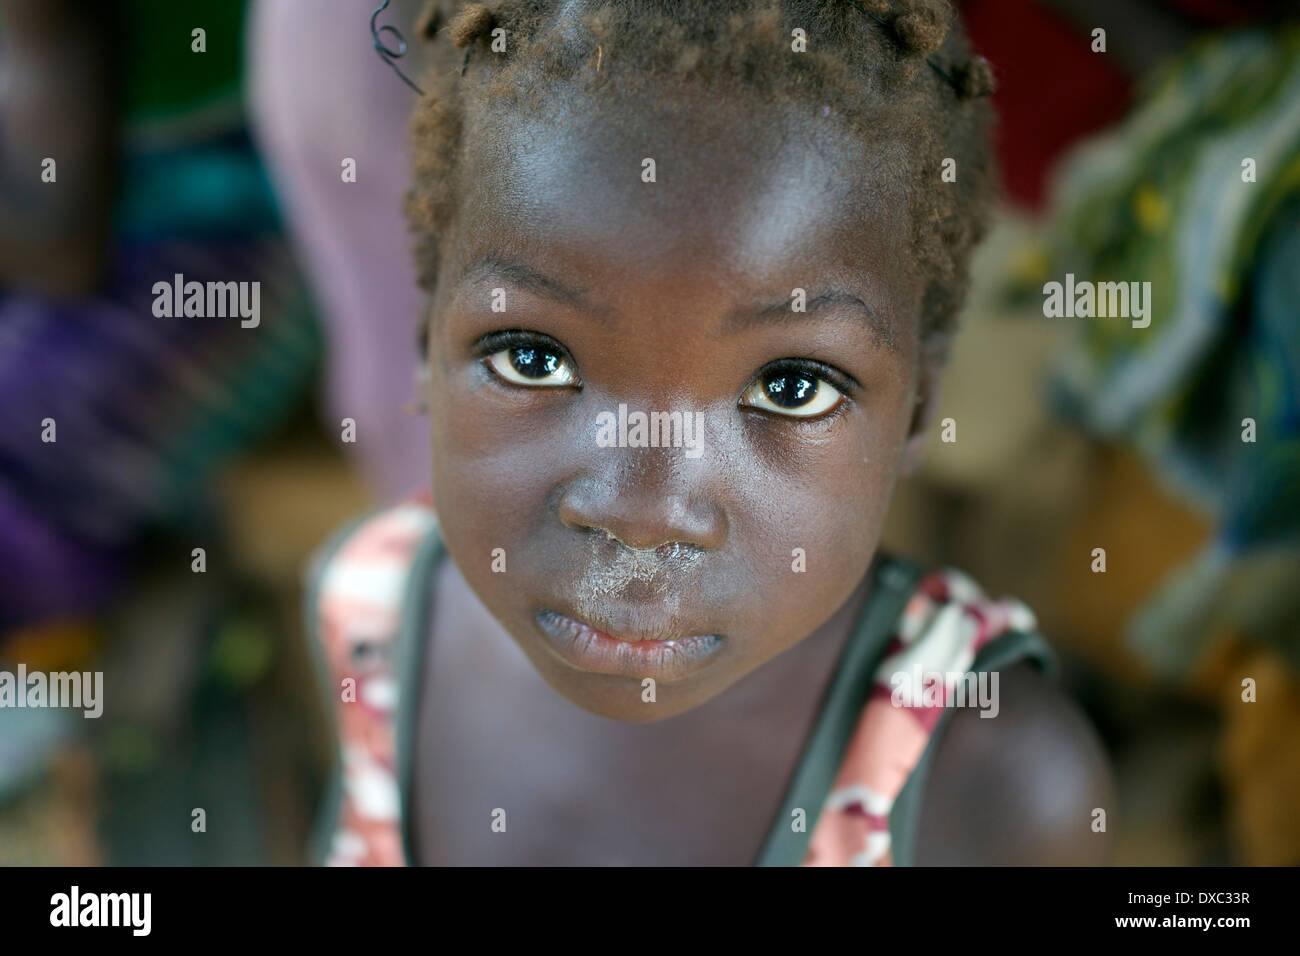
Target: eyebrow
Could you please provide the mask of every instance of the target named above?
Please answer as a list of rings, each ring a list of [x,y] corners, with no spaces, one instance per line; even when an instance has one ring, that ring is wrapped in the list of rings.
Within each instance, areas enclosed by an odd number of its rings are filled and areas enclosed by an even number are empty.
[[[750,309],[738,309],[730,315],[728,324],[731,329],[738,330],[762,323],[795,323],[820,311],[834,307],[850,307],[857,317],[866,323],[872,334],[874,341],[892,350],[898,349],[892,323],[858,296],[843,290],[831,288],[805,300],[805,312],[797,312],[792,309],[792,298],[768,305]]]
[[[728,331],[740,331],[757,324],[797,322],[826,308],[849,306],[868,326],[876,343],[893,350],[898,349],[892,323],[858,296],[840,289],[830,288],[807,300],[804,313],[792,311],[790,298],[769,305],[733,311],[727,319]],[[477,282],[489,277],[499,277],[524,290],[567,306],[583,310],[606,322],[615,314],[610,307],[597,304],[588,299],[586,289],[568,285],[526,264],[496,255],[487,255],[474,260],[461,273],[457,281],[457,287]]]
[[[481,281],[489,277],[498,277],[507,281],[516,287],[566,306],[583,310],[606,320],[612,313],[611,308],[593,302],[588,298],[586,289],[568,285],[525,264],[494,255],[490,255],[474,260],[461,273],[456,283],[457,287]]]

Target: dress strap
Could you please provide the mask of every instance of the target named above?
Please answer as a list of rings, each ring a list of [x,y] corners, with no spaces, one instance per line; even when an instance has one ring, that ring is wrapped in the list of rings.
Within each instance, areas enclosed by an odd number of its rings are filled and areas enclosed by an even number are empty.
[[[411,571],[424,544],[437,533],[436,515],[427,500],[421,497],[390,507],[352,523],[316,554],[308,572],[306,617],[311,648],[338,749],[325,804],[318,818],[313,841],[313,861],[330,865],[401,865],[406,861],[400,827],[402,795],[399,786],[395,715],[400,689],[394,663],[411,588],[418,583]]]
[[[921,567],[879,551],[872,567],[872,591],[852,637],[846,645],[821,702],[809,738],[755,865],[762,866],[794,866],[806,858],[809,835],[834,781],[863,707],[867,704],[871,686],[864,676],[873,673],[922,574]]]
[[[1021,659],[1034,659],[1045,671],[1055,670],[1055,658],[1037,631],[1033,613],[1016,599],[991,600],[962,572],[944,567],[923,577],[908,601],[871,679],[866,700],[815,827],[803,865],[912,865],[921,798],[936,743],[957,706],[996,707],[996,688],[990,676]]]

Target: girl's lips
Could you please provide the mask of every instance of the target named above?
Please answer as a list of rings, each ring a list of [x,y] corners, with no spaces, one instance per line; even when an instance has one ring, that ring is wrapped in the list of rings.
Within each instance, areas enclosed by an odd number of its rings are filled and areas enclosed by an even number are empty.
[[[536,614],[536,620],[551,649],[564,661],[574,667],[588,672],[640,679],[648,677],[667,681],[682,677],[706,666],[723,647],[723,639],[717,635],[697,635],[672,639],[629,641],[616,638],[589,625],[546,608]]]

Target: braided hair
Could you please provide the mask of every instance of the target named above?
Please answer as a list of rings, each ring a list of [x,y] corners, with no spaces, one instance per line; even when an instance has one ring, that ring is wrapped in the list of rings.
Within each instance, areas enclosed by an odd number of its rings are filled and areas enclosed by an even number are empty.
[[[921,330],[925,346],[945,350],[965,293],[971,253],[985,232],[997,182],[991,145],[993,72],[987,61],[973,54],[947,0],[669,0],[500,0],[466,3],[431,0],[417,26],[416,35],[428,43],[433,61],[412,119],[413,184],[406,201],[407,218],[415,235],[419,282],[428,293],[435,289],[439,263],[439,241],[454,219],[458,198],[457,161],[465,115],[478,108],[529,110],[564,83],[594,95],[611,95],[615,74],[633,83],[677,75],[708,83],[739,83],[809,111],[841,117],[861,138],[865,163],[872,143],[885,132],[905,145],[904,169],[896,170],[910,205],[911,249],[926,279]],[[804,30],[807,51],[793,52],[791,37],[796,27]],[[941,172],[948,157],[956,161],[956,181],[944,181]]]

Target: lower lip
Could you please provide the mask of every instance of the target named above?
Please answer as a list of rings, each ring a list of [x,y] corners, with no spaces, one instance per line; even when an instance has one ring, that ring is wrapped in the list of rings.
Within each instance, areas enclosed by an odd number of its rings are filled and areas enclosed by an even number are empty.
[[[701,635],[669,640],[624,641],[613,637],[588,625],[552,611],[544,610],[537,614],[536,619],[551,648],[568,664],[588,672],[640,679],[648,677],[666,681],[679,678],[698,671],[710,663],[722,648],[724,640],[716,635]]]

